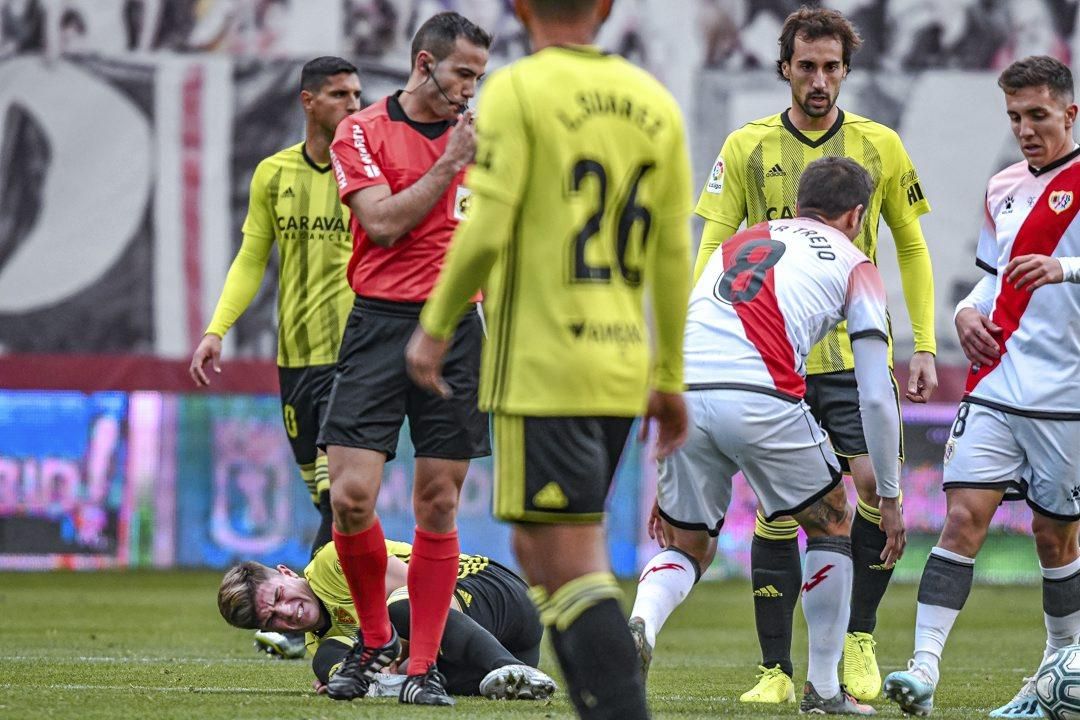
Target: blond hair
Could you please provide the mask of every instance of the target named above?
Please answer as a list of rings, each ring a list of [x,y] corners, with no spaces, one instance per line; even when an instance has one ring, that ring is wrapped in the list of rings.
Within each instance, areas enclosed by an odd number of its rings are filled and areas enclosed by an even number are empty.
[[[262,564],[252,561],[247,561],[233,567],[223,577],[218,594],[218,609],[224,619],[232,626],[245,629],[260,629],[261,625],[257,617],[255,606],[255,595],[258,587],[272,579],[274,571]]]

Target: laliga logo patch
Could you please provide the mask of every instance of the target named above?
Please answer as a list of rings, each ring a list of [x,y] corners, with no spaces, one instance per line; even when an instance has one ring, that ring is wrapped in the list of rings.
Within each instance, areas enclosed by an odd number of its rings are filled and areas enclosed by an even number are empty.
[[[722,191],[724,176],[724,162],[722,157],[719,157],[713,167],[711,171],[709,180],[706,186],[706,191],[713,194],[718,194]]]
[[[1055,191],[1050,194],[1048,199],[1050,208],[1058,215],[1068,209],[1073,204],[1073,192],[1061,190]]]
[[[472,202],[472,195],[470,190],[460,185],[457,189],[453,211],[452,215],[454,219],[459,221],[467,219]]]

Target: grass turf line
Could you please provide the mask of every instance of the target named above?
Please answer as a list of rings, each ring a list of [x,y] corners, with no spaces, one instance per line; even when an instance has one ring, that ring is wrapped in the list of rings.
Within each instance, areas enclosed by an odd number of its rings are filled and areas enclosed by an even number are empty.
[[[570,718],[573,712],[562,692],[552,703],[498,702],[461,697],[455,710],[399,706],[393,698],[339,703],[311,693],[309,663],[277,661],[254,653],[250,632],[228,628],[217,614],[215,599],[219,572],[110,572],[96,573],[0,574],[0,718],[197,718],[231,720],[246,718],[448,718],[448,714],[472,718]],[[650,704],[655,718],[740,717],[796,717],[798,706],[770,707],[739,704],[736,697],[752,685],[758,657],[749,584],[736,581],[700,584],[660,634],[649,685]],[[1044,637],[1039,587],[976,586],[947,647],[935,718],[979,718],[1010,698],[1040,658]],[[876,636],[883,673],[901,667],[911,651],[916,587],[896,584],[886,596]],[[794,657],[798,692],[805,673],[805,623],[797,610]],[[895,705],[876,700],[881,717],[901,717]],[[558,678],[551,651],[545,647],[543,667]]]

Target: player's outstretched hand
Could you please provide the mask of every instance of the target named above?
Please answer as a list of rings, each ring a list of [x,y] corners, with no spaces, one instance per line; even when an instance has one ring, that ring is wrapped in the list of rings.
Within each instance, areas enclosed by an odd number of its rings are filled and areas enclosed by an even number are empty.
[[[215,373],[221,373],[220,358],[222,347],[222,340],[218,335],[207,333],[202,339],[193,354],[189,369],[189,374],[198,387],[208,387],[210,382],[205,370],[206,363],[210,362]]]
[[[457,172],[458,172],[474,161],[476,148],[476,134],[473,110],[466,110],[459,118],[452,131],[443,156],[451,163]]]
[[[651,425],[655,421],[659,427],[656,449],[658,459],[665,458],[681,447],[687,438],[688,428],[687,410],[681,393],[668,393],[652,389],[649,396],[646,412],[642,423],[640,436],[643,442],[647,437]]]
[[[655,540],[661,549],[666,549],[668,544],[664,529],[664,524],[659,514],[658,499],[654,498],[654,500],[647,523],[647,530],[649,537]]]
[[[1000,336],[1002,329],[986,317],[973,308],[966,308],[957,313],[955,320],[955,324],[961,346],[965,354],[970,361],[981,365],[993,365],[1000,358],[1000,352],[996,336]]]
[[[451,397],[452,392],[442,375],[443,361],[451,340],[439,340],[428,334],[423,328],[418,326],[410,339],[405,351],[407,371],[413,382],[422,388],[445,399]]]
[[[881,517],[880,527],[886,535],[886,544],[879,557],[887,569],[891,569],[902,556],[906,545],[906,531],[901,508],[898,498],[881,498],[879,506]]]
[[[1060,262],[1057,258],[1036,254],[1029,254],[1013,258],[1004,269],[1005,281],[1014,284],[1017,289],[1025,289],[1031,292],[1040,287],[1049,284],[1060,283],[1064,281],[1064,272]]]
[[[938,386],[934,354],[923,351],[913,353],[909,366],[909,378],[906,396],[909,401],[916,403],[927,403]]]

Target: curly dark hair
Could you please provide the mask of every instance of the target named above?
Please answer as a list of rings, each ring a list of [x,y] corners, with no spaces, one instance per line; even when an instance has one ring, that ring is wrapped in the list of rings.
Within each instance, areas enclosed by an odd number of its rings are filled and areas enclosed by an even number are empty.
[[[804,6],[786,17],[778,42],[780,47],[780,56],[777,62],[777,72],[781,79],[787,80],[783,74],[783,64],[789,62],[793,56],[796,37],[810,41],[826,37],[833,37],[841,43],[843,64],[846,70],[850,70],[852,56],[858,51],[863,41],[853,24],[838,11],[825,8],[813,8]]]

